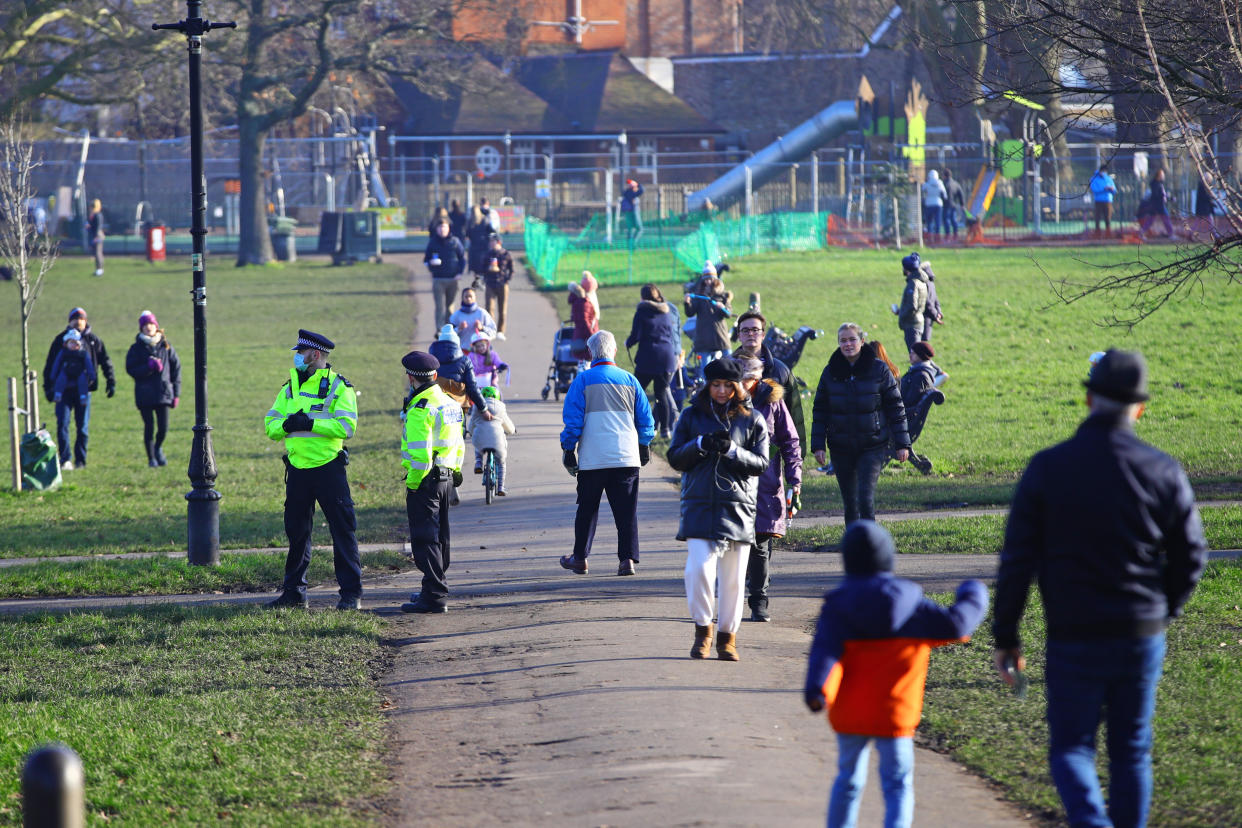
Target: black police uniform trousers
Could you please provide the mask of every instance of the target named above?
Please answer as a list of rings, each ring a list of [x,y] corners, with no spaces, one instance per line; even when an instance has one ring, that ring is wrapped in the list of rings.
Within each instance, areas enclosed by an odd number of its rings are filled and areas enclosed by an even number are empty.
[[[444,605],[448,595],[446,572],[450,564],[450,538],[449,515],[450,498],[453,488],[452,472],[437,467],[427,474],[416,489],[407,489],[406,503],[413,558],[416,566],[423,575],[420,594],[412,599],[431,605]]]
[[[307,584],[306,574],[311,558],[311,538],[316,501],[320,507],[328,524],[333,542],[334,568],[342,597],[362,597],[360,557],[356,537],[356,522],[351,494],[346,475],[346,459],[343,453],[325,465],[308,469],[299,469],[286,462],[286,494],[284,516],[285,530],[289,540],[289,549],[285,567],[284,594],[305,597]]]

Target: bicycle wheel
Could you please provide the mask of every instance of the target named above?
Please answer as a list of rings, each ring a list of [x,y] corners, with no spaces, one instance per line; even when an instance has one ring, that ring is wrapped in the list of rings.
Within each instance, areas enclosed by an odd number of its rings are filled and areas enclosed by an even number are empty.
[[[495,452],[491,449],[485,449],[483,452],[483,481],[486,504],[491,504],[493,500],[497,486],[496,483],[496,477]]]

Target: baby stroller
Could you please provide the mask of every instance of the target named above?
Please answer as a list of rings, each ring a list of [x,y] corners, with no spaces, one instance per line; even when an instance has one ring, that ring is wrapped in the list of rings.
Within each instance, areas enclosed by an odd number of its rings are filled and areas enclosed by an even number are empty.
[[[809,326],[803,325],[791,336],[787,335],[779,327],[770,327],[764,338],[764,343],[774,356],[792,370],[796,366],[807,343],[823,335],[824,331],[815,329]]]
[[[574,356],[572,345],[574,326],[572,322],[565,322],[560,327],[553,337],[553,355],[548,371],[546,383],[541,392],[542,399],[546,400],[550,393],[554,393],[554,399],[559,400],[560,396],[566,392],[579,371],[579,360]]]

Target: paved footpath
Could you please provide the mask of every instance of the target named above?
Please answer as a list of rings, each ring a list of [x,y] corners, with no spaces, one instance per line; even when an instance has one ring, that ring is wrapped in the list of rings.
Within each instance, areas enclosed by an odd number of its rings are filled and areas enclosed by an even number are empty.
[[[820,596],[842,578],[839,555],[778,551],[774,563],[772,624],[744,624],[739,634],[740,664],[687,658],[692,633],[683,590],[684,545],[674,540],[678,512],[677,475],[657,456],[643,471],[639,506],[643,553],[637,577],[616,577],[615,534],[604,506],[590,575],[576,576],[558,568],[557,558],[572,548],[573,482],[559,465],[560,405],[540,400],[558,317],[547,301],[523,280],[512,288],[510,338],[496,347],[514,367],[513,385],[504,390],[520,433],[510,441],[509,496],[484,506],[477,477],[467,473],[462,505],[453,509],[452,604],[446,616],[404,616],[395,607],[419,587],[417,572],[367,582],[365,607],[389,618],[394,663],[383,684],[391,715],[393,794],[381,807],[390,824],[402,826],[772,826],[822,825],[835,759],[834,739],[825,721],[803,709],[800,686]],[[984,783],[939,754],[919,749],[916,761],[916,823],[923,826],[1014,826],[1030,822]],[[898,558],[897,571],[933,590],[949,590],[966,577],[990,578],[997,564],[995,555],[917,555]],[[184,603],[256,602],[254,594],[0,602],[0,612],[104,607],[173,601]],[[883,807],[873,771],[862,807],[862,825],[880,825]],[[420,309],[431,309],[428,280],[414,256],[391,257],[416,271],[413,282]],[[336,602],[334,584],[311,590],[312,605],[324,609]],[[629,329],[629,313],[602,322],[622,338]],[[420,311],[418,330],[435,331],[428,310]],[[563,297],[552,294],[563,315]]]
[[[745,624],[739,634],[740,664],[688,659],[693,633],[683,589],[684,545],[675,540],[678,510],[677,475],[657,457],[643,470],[640,497],[642,556],[637,577],[616,577],[615,533],[604,506],[589,575],[578,577],[559,568],[557,558],[572,548],[573,482],[559,464],[560,405],[540,398],[558,320],[547,300],[519,278],[512,289],[510,338],[496,347],[514,367],[513,384],[504,391],[519,434],[510,440],[509,497],[484,506],[478,478],[468,473],[453,521],[450,612],[440,616],[401,616],[394,607],[418,586],[416,573],[368,585],[366,604],[391,617],[395,663],[385,684],[394,730],[394,794],[386,809],[395,825],[738,826],[822,824],[835,760],[834,740],[825,720],[804,710],[800,692],[809,636],[822,593],[842,575],[837,556],[806,554],[776,559],[772,624]],[[993,790],[943,756],[919,750],[916,766],[918,824],[930,826],[1007,826],[1027,823],[1017,809],[999,800]],[[925,575],[928,586],[941,589],[996,567],[993,556],[921,556],[899,562],[902,573]],[[873,774],[863,805],[863,824],[880,824],[883,804]],[[428,282],[420,267],[415,282],[420,308],[431,308]],[[631,322],[628,314],[601,320],[623,340]],[[424,311],[417,329],[435,330]],[[563,315],[561,294],[551,295]]]

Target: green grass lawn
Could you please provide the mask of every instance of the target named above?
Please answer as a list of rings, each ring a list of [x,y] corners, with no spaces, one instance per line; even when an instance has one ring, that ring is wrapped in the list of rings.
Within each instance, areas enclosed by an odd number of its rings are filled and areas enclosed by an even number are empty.
[[[904,554],[998,554],[1003,544],[1006,517],[1001,515],[977,516],[889,521],[884,524],[893,536],[899,551]],[[1201,507],[1201,515],[1209,547],[1213,549],[1242,549],[1242,506]],[[844,526],[822,526],[799,529],[795,527],[783,542],[798,548],[813,550],[838,547],[844,530]]]
[[[1066,305],[1057,302],[1044,273],[1086,281],[1100,276],[1098,267],[1134,255],[1130,248],[1087,249],[968,249],[925,252],[935,270],[946,323],[933,334],[938,362],[951,376],[945,387],[948,403],[934,409],[917,449],[935,462],[935,474],[924,478],[908,466],[884,473],[876,495],[880,509],[918,509],[930,506],[1008,503],[1017,477],[1034,451],[1070,436],[1085,414],[1083,385],[1090,353],[1113,346],[1142,349],[1148,360],[1153,398],[1137,428],[1140,436],[1181,459],[1200,491],[1220,497],[1236,496],[1241,483],[1242,449],[1235,443],[1242,417],[1237,401],[1242,382],[1231,367],[1242,362],[1242,340],[1234,335],[1242,308],[1242,294],[1222,276],[1206,276],[1201,289],[1176,300],[1131,331],[1101,326],[1114,309],[1103,297]],[[809,344],[795,370],[813,388],[835,345],[835,329],[846,320],[860,324],[873,340],[883,341],[901,371],[907,367],[903,338],[888,305],[899,301],[904,282],[896,252],[830,250],[811,253],[761,254],[733,261],[725,279],[740,312],[750,293],[759,292],[769,321],[790,333],[803,323],[824,329],[826,336]],[[639,286],[601,288],[601,324],[625,340],[639,295]],[[810,473],[803,498],[808,508],[840,511],[839,493],[832,477]],[[663,289],[675,302],[681,297],[680,284],[664,282]],[[564,314],[565,302],[559,294],[549,294]],[[624,352],[619,363],[632,365]]]
[[[357,435],[346,443],[351,452],[349,473],[361,542],[383,542],[403,539],[405,519],[399,452],[399,410],[406,383],[399,360],[414,340],[414,307],[403,268],[388,264],[335,268],[321,262],[237,269],[223,256],[210,261],[208,273],[209,416],[219,472],[221,546],[228,548],[283,546],[283,444],[266,439],[262,421],[292,365],[291,347],[300,327],[321,332],[338,343],[330,362],[357,388],[359,415]],[[65,473],[65,486],[53,493],[13,493],[6,483],[0,495],[0,557],[15,557],[136,551],[169,551],[185,549],[187,469],[194,419],[193,340],[189,267],[184,259],[151,265],[138,259],[111,258],[104,278],[92,278],[89,260],[66,257],[51,272],[30,324],[32,366],[41,373],[51,338],[63,330],[70,307],[85,306],[94,331],[103,338],[118,373],[116,396],[108,400],[101,391],[93,396],[88,468]],[[133,382],[124,370],[125,354],[136,336],[138,313],[153,309],[182,360],[181,406],[172,412],[165,468],[148,468],[143,447],[141,421],[133,401]],[[6,376],[20,375],[20,344],[15,290],[0,307],[0,371]],[[43,401],[40,415],[55,434],[55,417],[52,405]],[[314,542],[330,542],[320,516]]]
[[[1163,826],[1234,826],[1242,824],[1242,789],[1238,785],[1242,747],[1242,712],[1237,704],[1242,688],[1242,561],[1218,561],[1209,565],[1206,575],[1188,604],[1184,617],[1169,626],[1164,676],[1159,688],[1154,730],[1154,791],[1149,824]],[[1047,770],[1043,648],[1044,634],[1041,603],[1037,598],[1029,603],[1022,629],[1030,686],[1027,698],[1018,700],[1000,683],[991,665],[990,617],[972,643],[939,649],[933,654],[927,684],[924,717],[917,736],[923,744],[946,751],[965,766],[1003,786],[1010,798],[1061,825],[1064,816]],[[1107,780],[1107,766],[1100,761],[1101,778]]]
[[[277,592],[283,583],[285,556],[281,554],[230,554],[222,556],[219,566],[212,567],[189,566],[184,557],[166,558],[111,558],[69,562],[47,561],[0,568],[0,599],[131,595],[160,595],[217,592]],[[405,571],[412,567],[412,562],[399,552],[364,552],[361,556],[364,577]],[[312,557],[306,576],[310,584],[335,583],[331,552],[318,551]]]
[[[87,812],[93,825],[118,819],[134,825],[198,825],[216,821],[256,825],[350,825],[374,823],[379,817],[373,802],[387,787],[387,768],[383,761],[385,728],[376,681],[385,666],[378,617],[361,613],[269,611],[237,607],[191,609],[168,606],[108,612],[0,617],[0,756],[0,824],[20,825],[19,776],[25,753],[52,739],[67,743],[82,756],[86,777]]]

